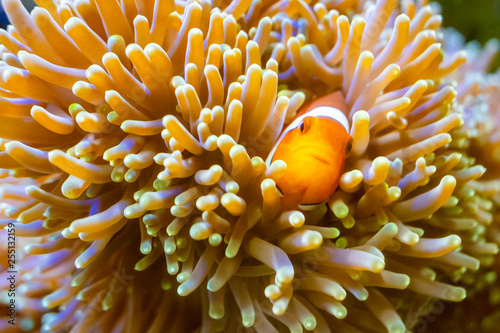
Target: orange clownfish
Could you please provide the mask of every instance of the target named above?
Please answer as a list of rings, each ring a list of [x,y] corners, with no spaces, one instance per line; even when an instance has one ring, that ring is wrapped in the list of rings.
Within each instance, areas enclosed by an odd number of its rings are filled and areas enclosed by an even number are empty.
[[[294,120],[283,132],[267,158],[268,165],[277,160],[283,160],[287,165],[285,173],[277,183],[277,187],[283,196],[281,200],[284,207],[288,209],[295,209],[299,207],[306,210],[308,205],[321,204],[329,198],[337,187],[344,168],[345,160],[348,156],[352,147],[352,139],[349,133],[349,123],[345,114],[346,106],[341,91],[337,91],[313,101],[301,109]]]

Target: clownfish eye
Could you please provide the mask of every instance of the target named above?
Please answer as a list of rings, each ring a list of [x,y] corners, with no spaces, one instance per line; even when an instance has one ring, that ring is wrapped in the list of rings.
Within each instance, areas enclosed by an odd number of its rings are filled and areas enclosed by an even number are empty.
[[[305,129],[305,125],[303,121],[300,123],[300,129],[301,133],[303,133]]]
[[[352,139],[350,140],[348,140],[347,144],[346,142],[345,150],[345,154],[348,155],[349,155],[352,149]]]

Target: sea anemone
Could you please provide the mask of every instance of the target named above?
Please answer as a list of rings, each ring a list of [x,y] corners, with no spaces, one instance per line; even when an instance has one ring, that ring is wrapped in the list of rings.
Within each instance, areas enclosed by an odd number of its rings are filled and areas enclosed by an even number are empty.
[[[1,55],[0,167],[4,170],[3,224],[15,223],[17,236],[27,243],[18,264],[19,280],[18,314],[25,330],[68,331],[182,332],[196,329],[201,332],[252,330],[265,332],[314,330],[340,332],[379,331],[402,332],[416,325],[430,298],[458,302],[466,296],[465,288],[446,283],[479,266],[478,254],[495,254],[499,248],[485,238],[485,228],[493,220],[493,207],[476,194],[488,190],[473,186],[486,170],[469,153],[464,110],[457,105],[458,90],[453,71],[465,62],[465,52],[448,53],[442,48],[441,17],[425,2],[386,0],[372,1],[234,1],[228,4],[208,1],[120,1],[110,0],[43,1],[29,14],[18,0],[2,1],[12,26],[0,31]],[[325,205],[317,205],[308,210],[285,210],[276,185],[287,165],[278,160],[267,166],[264,161],[284,127],[304,103],[338,89],[345,95],[353,147],[337,190]]]
[[[498,306],[500,302],[500,287],[498,277],[500,262],[494,255],[497,251],[496,247],[500,245],[500,226],[498,218],[498,214],[500,207],[500,185],[498,172],[500,165],[500,138],[497,132],[500,118],[500,111],[497,105],[500,89],[500,80],[499,73],[487,73],[492,61],[500,50],[500,44],[497,39],[489,41],[483,49],[475,42],[465,44],[462,36],[452,29],[446,29],[445,34],[446,38],[445,49],[466,49],[468,56],[467,63],[454,73],[454,77],[459,83],[456,89],[462,92],[457,96],[457,103],[463,111],[467,136],[462,138],[463,143],[468,155],[485,165],[487,170],[481,179],[469,183],[475,202],[467,208],[476,211],[486,207],[492,215],[484,219],[474,236],[474,242],[464,250],[472,254],[480,260],[481,264],[480,270],[476,272],[466,272],[462,275],[457,276],[457,280],[468,289],[468,297],[464,302],[441,310],[443,316],[433,324],[432,329],[437,330],[449,330],[465,332],[497,332],[500,319],[500,312]],[[488,241],[494,243],[485,246]],[[467,311],[472,308],[478,311]],[[482,212],[483,217],[488,216]]]

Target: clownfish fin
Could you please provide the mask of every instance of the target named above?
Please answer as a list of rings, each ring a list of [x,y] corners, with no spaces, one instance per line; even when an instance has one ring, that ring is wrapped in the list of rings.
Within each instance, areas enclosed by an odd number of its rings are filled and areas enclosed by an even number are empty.
[[[310,102],[303,106],[302,106],[297,115],[299,116],[308,112],[318,107],[324,106],[328,106],[336,109],[341,111],[342,113],[347,114],[348,112],[347,107],[344,96],[341,90],[334,91],[335,92],[322,96],[316,98]]]

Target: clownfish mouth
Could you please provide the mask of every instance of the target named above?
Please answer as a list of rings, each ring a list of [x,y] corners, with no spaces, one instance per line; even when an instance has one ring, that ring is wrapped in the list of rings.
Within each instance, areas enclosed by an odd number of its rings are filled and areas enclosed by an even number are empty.
[[[330,163],[322,157],[320,156],[315,155],[311,155],[313,158],[317,160],[321,163],[323,163],[327,165],[330,165]]]

